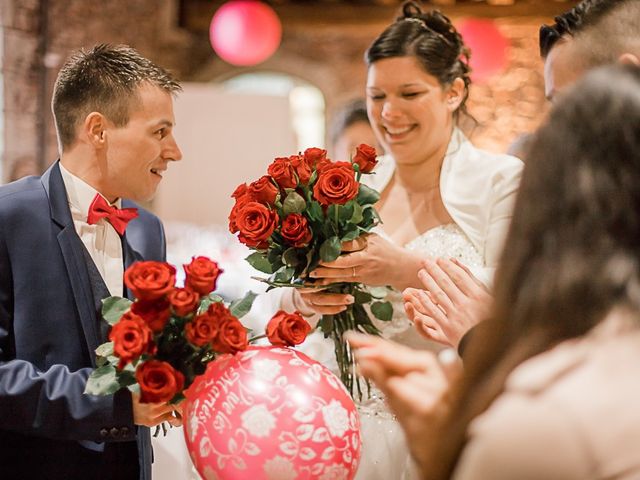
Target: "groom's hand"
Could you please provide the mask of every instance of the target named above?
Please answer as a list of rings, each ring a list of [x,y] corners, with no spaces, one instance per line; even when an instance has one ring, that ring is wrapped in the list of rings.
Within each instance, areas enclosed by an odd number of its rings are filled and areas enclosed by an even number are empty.
[[[170,405],[166,403],[144,403],[140,402],[140,395],[136,393],[132,393],[132,399],[134,424],[150,427],[156,426],[165,421],[174,426],[182,426],[182,409],[181,405]]]

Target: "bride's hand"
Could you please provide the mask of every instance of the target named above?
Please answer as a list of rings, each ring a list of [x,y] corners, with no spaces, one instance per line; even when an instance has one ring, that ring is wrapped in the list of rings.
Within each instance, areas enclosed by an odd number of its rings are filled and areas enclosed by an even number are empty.
[[[421,258],[375,234],[368,234],[352,242],[342,243],[343,254],[333,262],[322,263],[309,275],[317,281],[316,285],[325,285],[341,282],[355,282],[373,286],[382,286],[389,285],[400,290],[410,286],[419,286],[417,273],[421,266]]]
[[[327,315],[334,315],[346,310],[348,305],[353,304],[354,300],[353,296],[348,294],[332,293],[327,293],[321,290],[309,288],[311,289],[299,289],[294,292],[294,300],[298,309],[304,316],[308,316],[312,314]],[[298,301],[295,297],[296,294],[299,295],[299,301],[303,303],[303,307],[299,305]]]

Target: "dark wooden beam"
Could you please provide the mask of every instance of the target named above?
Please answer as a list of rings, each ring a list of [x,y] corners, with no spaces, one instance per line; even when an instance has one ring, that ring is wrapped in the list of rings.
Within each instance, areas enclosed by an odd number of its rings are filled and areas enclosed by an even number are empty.
[[[284,25],[290,24],[301,25],[360,25],[370,23],[387,23],[397,16],[401,2],[393,6],[386,6],[356,2],[324,1],[318,0],[305,2],[269,2],[277,13]],[[546,17],[551,18],[571,8],[578,1],[532,0],[517,0],[513,5],[496,6],[481,2],[460,2],[449,6],[443,5],[431,6],[452,17],[464,17],[471,16],[488,18],[509,17]],[[180,17],[181,27],[193,32],[203,32],[208,30],[210,21],[216,10],[225,2],[218,0],[180,0]],[[427,8],[432,5],[425,4]]]

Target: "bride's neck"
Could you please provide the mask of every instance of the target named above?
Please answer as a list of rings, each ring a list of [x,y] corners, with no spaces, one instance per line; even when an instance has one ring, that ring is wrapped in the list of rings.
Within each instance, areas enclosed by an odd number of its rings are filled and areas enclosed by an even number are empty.
[[[398,185],[408,192],[417,194],[432,190],[439,186],[441,170],[448,145],[446,143],[430,155],[416,162],[396,162],[395,179]]]

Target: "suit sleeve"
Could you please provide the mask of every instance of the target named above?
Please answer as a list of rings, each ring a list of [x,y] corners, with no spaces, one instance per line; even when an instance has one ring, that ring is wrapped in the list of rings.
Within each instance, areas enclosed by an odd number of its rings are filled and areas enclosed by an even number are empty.
[[[0,429],[28,435],[67,440],[118,441],[135,439],[130,392],[124,390],[110,396],[90,396],[83,393],[91,368],[86,368],[72,372],[64,365],[56,364],[43,372],[30,362],[16,358],[15,335],[30,335],[37,336],[39,332],[34,332],[15,324],[12,267],[5,238],[0,234],[0,416]],[[38,338],[40,342],[46,347],[46,339]]]

